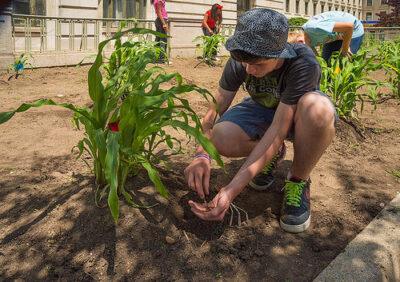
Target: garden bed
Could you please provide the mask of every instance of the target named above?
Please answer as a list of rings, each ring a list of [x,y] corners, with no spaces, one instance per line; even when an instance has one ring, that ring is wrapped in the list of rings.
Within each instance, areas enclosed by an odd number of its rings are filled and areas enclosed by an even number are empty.
[[[400,156],[400,114],[398,101],[390,100],[379,105],[373,113],[371,105],[366,105],[360,120],[365,127],[364,140],[347,124],[340,122],[336,138],[311,175],[312,225],[306,232],[296,235],[283,232],[279,227],[279,210],[282,196],[279,192],[291,163],[292,150],[291,143],[287,142],[289,149],[286,159],[276,172],[277,178],[273,192],[258,192],[247,189],[235,200],[235,204],[247,211],[250,218],[246,225],[230,227],[227,221],[220,223],[206,223],[198,220],[190,211],[186,201],[196,198],[184,182],[183,171],[191,159],[194,143],[189,143],[186,155],[171,157],[171,171],[164,170],[163,178],[171,195],[169,202],[157,196],[144,173],[129,179],[128,184],[143,204],[160,203],[155,208],[138,210],[122,204],[120,221],[115,227],[108,208],[98,208],[94,205],[92,173],[81,160],[76,160],[70,151],[83,134],[72,127],[70,111],[58,108],[45,107],[18,114],[10,121],[0,126],[0,228],[0,278],[87,280],[95,279],[196,280],[310,280],[318,275],[400,190],[400,181],[388,172],[397,169]],[[17,79],[0,84],[0,111],[12,110],[22,102],[45,98],[81,105],[90,104],[87,88],[87,76],[88,66],[76,68],[53,68],[28,71]],[[188,81],[215,92],[223,67],[210,68],[204,65],[192,68],[198,63],[194,60],[176,59],[169,69],[179,71]],[[211,176],[212,187],[217,188],[227,183],[243,163],[243,159],[226,160],[226,172],[215,166]],[[188,98],[199,115],[205,114],[206,102],[189,94]],[[246,93],[241,90],[235,101],[239,101]],[[375,76],[384,79],[383,72],[377,72]]]

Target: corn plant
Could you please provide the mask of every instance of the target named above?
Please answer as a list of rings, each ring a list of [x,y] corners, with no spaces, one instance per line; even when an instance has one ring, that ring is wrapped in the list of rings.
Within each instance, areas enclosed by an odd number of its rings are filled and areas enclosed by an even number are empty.
[[[389,85],[394,95],[398,99],[400,99],[400,38],[392,41],[386,41],[381,44],[378,49],[379,51],[379,59],[383,62],[383,66],[385,70],[388,80]]]
[[[13,78],[17,79],[22,73],[26,67],[27,66],[32,66],[31,64],[27,62],[30,56],[31,55],[29,55],[22,53],[19,57],[15,59],[14,63],[9,66],[8,69],[9,72],[13,72],[13,73],[10,77],[9,75],[8,81],[12,79]]]
[[[97,56],[88,73],[88,81],[89,95],[93,103],[91,107],[78,107],[71,104],[57,103],[48,99],[43,99],[30,103],[25,103],[13,111],[0,113],[0,124],[10,119],[15,113],[25,111],[32,107],[37,107],[45,105],[55,105],[67,108],[74,112],[73,120],[78,129],[84,129],[84,137],[76,146],[79,150],[79,156],[85,152],[91,156],[93,161],[92,166],[96,181],[95,201],[100,201],[103,195],[109,195],[107,200],[113,219],[117,222],[119,215],[119,198],[122,197],[131,206],[140,207],[134,203],[132,195],[124,188],[128,175],[136,175],[141,169],[145,170],[159,193],[163,196],[168,196],[168,192],[161,179],[156,165],[157,161],[156,151],[164,144],[170,148],[180,148],[180,142],[164,130],[168,127],[177,130],[183,130],[189,137],[194,138],[221,166],[223,164],[214,146],[202,133],[200,120],[185,98],[185,93],[192,92],[197,93],[207,99],[213,99],[210,93],[206,90],[193,85],[184,84],[181,76],[177,73],[167,74],[162,68],[148,65],[156,59],[160,52],[159,48],[147,42],[129,41],[122,43],[121,37],[128,32],[138,35],[150,33],[159,36],[165,35],[146,29],[134,28],[123,32],[119,31],[110,39],[104,41],[99,44]],[[114,51],[108,59],[103,57],[103,49],[110,40],[114,42]]]
[[[200,36],[196,37],[193,41],[196,42],[201,41],[201,42],[198,46],[197,50],[200,50],[202,54],[201,59],[201,61],[194,67],[196,67],[201,63],[203,62],[207,64],[207,65],[214,66],[215,64],[214,60],[218,53],[223,43],[224,44],[227,38],[220,34],[214,34],[210,36]]]
[[[368,78],[368,73],[379,68],[379,64],[375,64],[376,56],[367,57],[367,50],[361,50],[350,58],[342,57],[338,54],[332,56],[328,65],[322,58],[318,58],[322,68],[321,85],[320,83],[321,90],[329,95],[332,99],[339,115],[342,119],[356,118],[356,109],[357,101],[361,101],[361,111],[363,108],[363,104],[365,96],[371,99],[378,99],[377,90],[376,85],[377,81]],[[368,93],[367,95],[359,93],[360,87],[366,87]]]

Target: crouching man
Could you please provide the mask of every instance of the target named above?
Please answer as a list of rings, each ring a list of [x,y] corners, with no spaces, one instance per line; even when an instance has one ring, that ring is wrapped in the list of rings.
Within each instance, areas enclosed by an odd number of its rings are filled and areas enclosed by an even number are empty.
[[[226,49],[230,51],[231,57],[226,65],[220,81],[215,105],[211,106],[204,117],[202,123],[204,133],[209,137],[221,155],[228,157],[247,157],[245,162],[229,184],[222,188],[210,203],[206,204],[189,201],[192,211],[202,220],[223,220],[224,216],[233,200],[249,185],[256,190],[268,190],[274,181],[272,172],[278,161],[284,158],[285,149],[284,140],[290,138],[294,140],[294,159],[283,188],[284,195],[280,221],[280,225],[285,231],[297,233],[306,230],[310,224],[310,174],[320,158],[333,139],[334,134],[335,109],[329,98],[323,93],[319,91],[320,67],[311,49],[303,44],[287,44],[288,22],[284,15],[269,9],[252,9],[242,15],[239,19],[233,36],[227,40]],[[189,186],[202,198],[209,194],[210,158],[202,148],[198,147],[194,159],[184,171]],[[235,95],[243,83],[250,96],[229,109]]]

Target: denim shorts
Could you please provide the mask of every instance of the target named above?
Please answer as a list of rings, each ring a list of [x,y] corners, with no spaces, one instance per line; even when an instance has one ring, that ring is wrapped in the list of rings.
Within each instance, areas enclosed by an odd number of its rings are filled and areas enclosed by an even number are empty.
[[[256,102],[250,97],[245,97],[243,101],[236,105],[232,107],[221,116],[217,123],[228,121],[233,123],[237,125],[249,136],[251,140],[258,140],[262,138],[268,128],[272,123],[275,113],[276,109],[267,108],[261,105]],[[293,140],[294,138],[294,125],[290,130],[286,139]],[[327,98],[331,101],[329,97],[324,93],[320,91],[314,91]],[[335,120],[339,119],[338,118],[336,111],[335,112]]]
[[[322,58],[326,61],[328,61],[332,54],[335,52],[340,50],[342,46],[342,40],[336,40],[331,42],[323,44],[322,53]],[[353,54],[356,54],[360,48],[363,41],[363,39],[364,35],[354,38],[352,38],[350,44],[350,49]]]

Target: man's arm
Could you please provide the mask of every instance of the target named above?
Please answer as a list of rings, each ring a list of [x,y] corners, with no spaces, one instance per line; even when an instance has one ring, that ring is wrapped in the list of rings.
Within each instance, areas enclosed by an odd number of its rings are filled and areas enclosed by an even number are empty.
[[[203,118],[202,123],[203,134],[209,138],[211,137],[211,132],[218,114],[221,116],[230,106],[237,92],[238,91],[229,91],[219,87],[215,98],[216,102],[215,103],[211,103],[209,107],[207,112]],[[199,146],[196,151],[196,153],[204,153],[203,147]]]
[[[354,27],[354,23],[350,22],[336,22],[333,29],[334,32],[341,32],[343,35],[343,39],[341,51],[342,54],[345,55],[348,53],[352,37]]]
[[[270,161],[276,153],[287,135],[293,122],[294,114],[296,109],[296,105],[289,105],[282,103],[280,103],[275,114],[274,120],[267,131],[248,157],[238,172],[229,184],[221,189],[211,202],[207,204],[202,204],[189,201],[192,211],[200,218],[204,220],[222,220],[226,212],[236,196],[240,193],[255,175],[262,170],[266,163]]]
[[[271,125],[246,160],[246,161],[232,180],[226,187],[224,187],[232,200],[242,191],[245,187],[263,168],[268,162],[270,162],[279,149],[287,135],[292,125],[296,109],[296,105],[288,105],[280,102],[276,111],[273,121]]]
[[[200,146],[196,149],[196,154],[204,154],[204,157],[196,158],[192,161],[190,165],[185,169],[184,173],[189,187],[197,192],[200,198],[204,198],[204,195],[209,195],[209,183],[211,167],[210,160],[205,158],[206,154],[205,150]],[[203,133],[209,138],[211,138],[212,130],[213,126],[218,114],[222,115],[229,107],[237,91],[228,91],[223,89],[219,86],[218,92],[216,96],[216,103],[211,104],[207,112],[202,121],[202,125]]]

